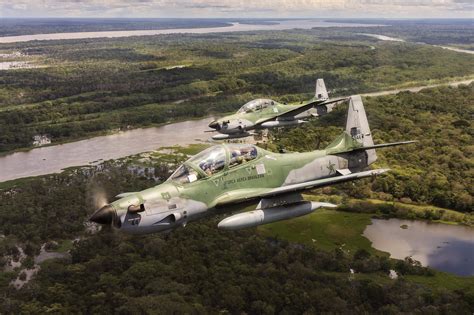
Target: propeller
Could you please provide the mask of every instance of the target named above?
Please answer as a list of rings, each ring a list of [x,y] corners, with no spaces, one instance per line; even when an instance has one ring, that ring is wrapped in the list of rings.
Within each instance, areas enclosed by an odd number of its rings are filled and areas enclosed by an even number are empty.
[[[221,126],[218,121],[212,121],[208,126],[213,129],[219,131],[221,128]]]
[[[90,182],[87,190],[88,194],[89,203],[93,208],[97,210],[90,216],[89,221],[103,225],[112,225],[116,227],[120,227],[121,223],[117,215],[116,211],[109,203],[105,189],[98,183],[96,179]]]
[[[137,202],[137,204],[131,204],[127,209],[126,214],[121,211],[117,212],[118,209],[109,202],[106,191],[103,186],[104,184],[97,178],[93,178],[89,183],[87,190],[89,203],[95,210],[89,218],[89,221],[102,225],[112,226],[119,229],[122,225],[122,216],[133,215],[145,211],[145,205],[141,202]],[[125,192],[127,193],[122,193],[116,196],[116,198],[122,198],[137,194],[134,192]]]
[[[91,188],[91,193],[92,205],[93,205],[95,209],[97,209],[101,208],[109,203],[107,199],[107,195],[103,187],[96,186]]]

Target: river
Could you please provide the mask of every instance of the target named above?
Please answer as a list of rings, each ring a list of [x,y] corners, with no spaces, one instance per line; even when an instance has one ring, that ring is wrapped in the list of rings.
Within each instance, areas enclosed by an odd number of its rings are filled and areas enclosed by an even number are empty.
[[[414,259],[420,261],[422,265],[431,267],[435,269],[463,276],[470,276],[474,275],[474,228],[465,226],[458,226],[420,221],[415,221],[395,219],[384,220],[378,219],[372,219],[372,224],[367,226],[363,234],[366,237],[372,242],[372,246],[377,249],[382,251],[389,252],[392,258],[401,259],[410,256]],[[407,228],[400,228],[406,224]]]
[[[178,145],[182,146],[205,141],[210,137],[204,131],[209,129],[208,125],[212,118],[199,119],[170,124],[159,127],[136,129],[64,144],[37,148],[24,152],[18,152],[0,157],[0,182],[25,177],[42,175],[59,172],[66,167],[85,165],[100,159],[102,160],[115,159],[157,149],[157,148]]]
[[[361,35],[375,38],[384,41],[407,42],[404,39],[386,36],[384,35],[376,34],[360,33],[357,35]],[[448,50],[461,53],[474,54],[474,50],[471,50],[463,49],[455,47],[438,45],[434,45],[421,42],[416,42],[416,44],[429,45],[434,46],[432,47],[437,47]]]
[[[410,87],[397,89],[384,91],[367,93],[361,94],[359,95],[366,96],[372,96],[370,97],[396,94],[400,92],[411,92],[415,93],[420,91],[423,89],[449,85],[450,86],[456,87],[460,85],[468,85],[474,81],[474,79],[469,79],[465,80],[448,83],[444,83],[425,85],[426,86]]]
[[[229,32],[257,31],[268,30],[282,30],[299,28],[302,29],[310,29],[316,27],[366,27],[381,26],[374,24],[362,24],[334,22],[327,22],[320,20],[286,20],[282,21],[269,21],[276,24],[249,24],[233,23],[229,26],[202,28],[163,29],[155,30],[102,31],[94,32],[51,33],[47,34],[41,34],[0,37],[0,43],[9,43],[24,42],[36,40],[54,40],[73,39],[96,38],[114,38],[119,37],[142,36],[173,34],[185,33],[194,34]]]
[[[0,182],[26,177],[43,175],[58,172],[67,167],[85,165],[98,160],[115,159],[147,151],[155,150],[161,147],[177,145],[181,146],[208,141],[210,134],[203,131],[209,130],[208,124],[213,119],[208,117],[203,119],[174,123],[159,127],[134,129],[117,133],[64,144],[37,148],[24,152],[17,152],[0,157]],[[409,91],[416,92],[426,87],[439,86],[437,85],[424,86],[362,94],[364,96],[371,96],[395,94],[401,91]],[[474,80],[467,80],[438,85],[451,85],[468,84]]]

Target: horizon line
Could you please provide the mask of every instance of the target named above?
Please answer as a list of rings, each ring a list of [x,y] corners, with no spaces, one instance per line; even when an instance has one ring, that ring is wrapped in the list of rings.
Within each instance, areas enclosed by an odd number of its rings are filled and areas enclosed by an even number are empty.
[[[92,17],[94,16],[88,17],[52,17],[48,16],[40,17],[34,17],[30,16],[26,17],[4,17],[0,16],[0,18],[12,20],[17,19],[99,19],[103,20],[122,19],[139,19],[156,20],[161,19],[165,20],[180,19],[187,20],[191,19],[200,20],[214,20],[218,19],[223,20],[277,20],[318,19],[322,19],[345,20],[349,19],[372,20],[382,19],[385,20],[470,20],[474,23],[473,18],[463,17],[431,17],[427,18],[423,17],[235,17],[231,18],[227,17]]]

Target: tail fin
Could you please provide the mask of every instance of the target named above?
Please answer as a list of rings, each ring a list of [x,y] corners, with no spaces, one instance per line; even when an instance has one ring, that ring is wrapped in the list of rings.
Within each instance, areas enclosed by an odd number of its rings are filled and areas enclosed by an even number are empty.
[[[346,130],[329,145],[325,149],[327,154],[339,154],[354,153],[353,157],[349,159],[349,169],[354,168],[364,168],[376,161],[377,157],[375,149],[380,148],[402,145],[413,143],[417,141],[406,141],[390,143],[374,144],[364,107],[360,95],[352,96],[349,101],[346,126]]]
[[[362,100],[360,95],[355,95],[350,98],[347,117],[346,128],[346,132],[355,140],[361,144],[365,147],[370,147],[374,146],[372,135],[370,129]],[[367,164],[369,165],[376,161],[377,157],[375,149],[366,150],[367,156]]]
[[[317,79],[315,89],[315,97],[313,97],[317,100],[328,100],[329,98],[328,93],[325,86],[324,80],[320,78],[321,79]]]

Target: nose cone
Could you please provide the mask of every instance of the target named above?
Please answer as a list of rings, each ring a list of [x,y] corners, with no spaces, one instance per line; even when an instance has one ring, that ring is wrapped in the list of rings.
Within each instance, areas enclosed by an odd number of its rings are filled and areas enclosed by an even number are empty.
[[[212,121],[208,126],[213,129],[218,130],[222,129],[221,128],[221,126],[218,121]]]
[[[112,224],[114,218],[115,212],[114,208],[110,205],[106,205],[94,212],[92,216],[88,219],[91,221],[100,224],[108,225]]]

